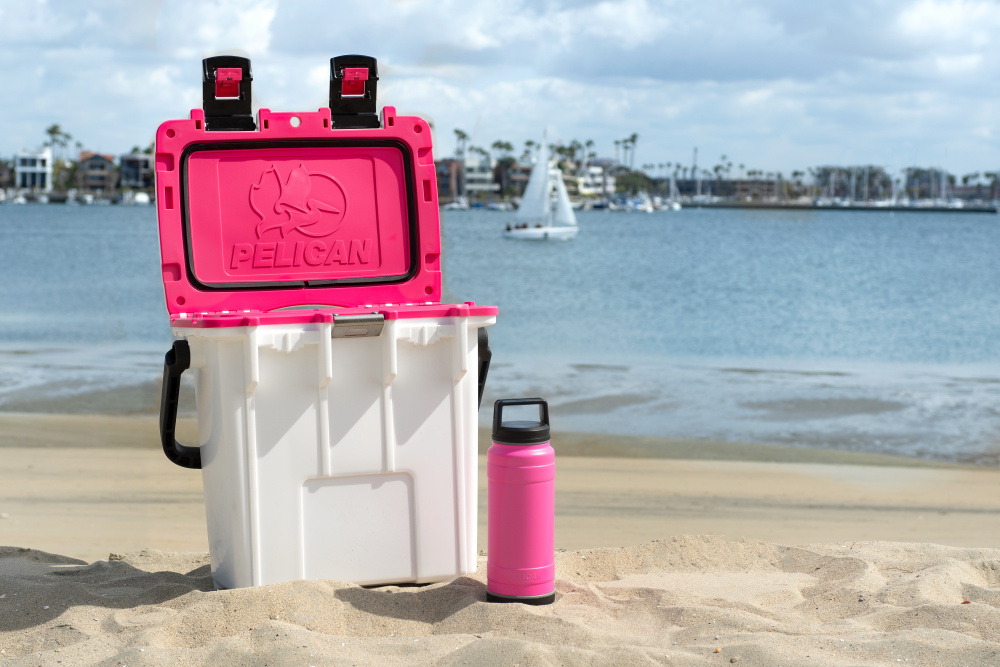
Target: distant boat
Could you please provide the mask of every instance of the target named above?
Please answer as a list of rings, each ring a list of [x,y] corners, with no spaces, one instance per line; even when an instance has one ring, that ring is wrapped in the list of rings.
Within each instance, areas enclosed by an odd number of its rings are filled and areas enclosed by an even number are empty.
[[[624,205],[624,210],[631,212],[639,212],[652,213],[655,209],[652,201],[647,192],[643,191],[636,196],[625,200]]]
[[[508,224],[502,235],[506,238],[525,240],[572,240],[579,230],[574,212],[561,174],[559,170],[550,168],[547,143],[544,138],[540,145],[538,158],[533,168],[520,205],[515,215],[515,225]],[[552,205],[552,195],[555,190],[556,212],[553,218]]]
[[[460,195],[451,202],[441,207],[446,210],[467,210],[470,208],[468,200],[464,195]]]
[[[670,195],[668,200],[665,204],[664,209],[668,210],[679,211],[682,207],[679,200],[679,197],[675,174],[671,174],[670,183]]]

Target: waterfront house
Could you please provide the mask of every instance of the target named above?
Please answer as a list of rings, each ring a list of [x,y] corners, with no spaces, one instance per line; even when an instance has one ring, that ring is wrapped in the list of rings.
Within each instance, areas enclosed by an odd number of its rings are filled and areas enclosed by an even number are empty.
[[[462,161],[457,159],[440,159],[435,162],[437,180],[439,201],[444,202],[449,201],[453,201],[463,193]]]
[[[88,151],[84,151],[79,154],[77,174],[79,188],[83,191],[93,193],[104,193],[113,189],[116,185],[117,176],[114,166],[114,159],[112,155],[100,154]]]
[[[28,189],[41,192],[51,192],[53,188],[53,164],[51,148],[45,148],[41,150],[33,152],[25,150],[20,151],[15,157],[14,163],[15,179],[15,187],[19,189]]]
[[[463,174],[464,178],[464,194],[471,198],[500,193],[500,184],[495,182],[493,171],[495,163],[490,157],[473,152],[471,152],[465,157]]]
[[[119,186],[124,189],[141,190],[145,191],[153,188],[154,182],[153,155],[141,153],[132,153],[119,156]]]
[[[579,195],[586,197],[614,197],[616,190],[616,180],[602,164],[589,164],[580,167],[574,178],[575,184]]]

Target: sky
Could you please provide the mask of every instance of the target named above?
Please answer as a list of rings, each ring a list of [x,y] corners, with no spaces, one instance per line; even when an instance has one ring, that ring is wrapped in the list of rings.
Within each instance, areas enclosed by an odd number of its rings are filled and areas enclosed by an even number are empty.
[[[224,53],[246,54],[253,61],[253,106],[285,111],[314,110],[327,104],[330,57],[354,52],[379,59],[379,104],[428,119],[434,128],[436,158],[454,155],[456,127],[469,134],[472,144],[488,148],[495,140],[508,141],[520,148],[546,131],[550,142],[593,141],[600,156],[614,156],[614,141],[637,133],[635,164],[690,163],[697,146],[699,167],[710,168],[725,156],[735,167],[789,173],[821,165],[878,165],[894,171],[910,165],[939,166],[957,174],[1000,170],[996,101],[1000,49],[1000,2],[972,0],[613,0],[490,0],[366,0],[362,3],[315,0],[87,0],[0,0],[0,158],[43,144],[46,128],[56,122],[87,150],[117,154],[151,143],[158,124],[201,106],[201,58]]]

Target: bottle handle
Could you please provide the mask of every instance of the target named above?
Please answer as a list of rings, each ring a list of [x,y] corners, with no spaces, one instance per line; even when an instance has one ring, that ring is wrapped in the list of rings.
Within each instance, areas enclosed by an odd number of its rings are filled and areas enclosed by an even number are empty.
[[[531,398],[501,399],[495,402],[494,411],[493,430],[494,434],[498,431],[502,422],[502,413],[505,406],[539,405],[539,421],[546,426],[550,426],[548,404],[544,399],[537,397]]]

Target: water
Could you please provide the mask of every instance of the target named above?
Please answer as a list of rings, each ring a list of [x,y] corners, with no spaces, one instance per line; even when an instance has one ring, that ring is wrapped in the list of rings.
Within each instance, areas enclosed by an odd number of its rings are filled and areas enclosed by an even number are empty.
[[[1000,246],[1000,219],[980,215],[688,210],[653,214],[581,212],[578,239],[563,244],[504,241],[498,234],[511,214],[484,211],[444,212],[446,283],[454,298],[498,305],[501,313],[490,334],[494,360],[484,404],[494,397],[539,394],[551,400],[556,427],[590,431],[771,442],[865,450],[994,464],[1000,461],[1000,271],[994,249]],[[155,210],[141,207],[7,206],[0,207],[0,409],[75,409],[71,397],[154,381],[170,339],[159,276]]]

